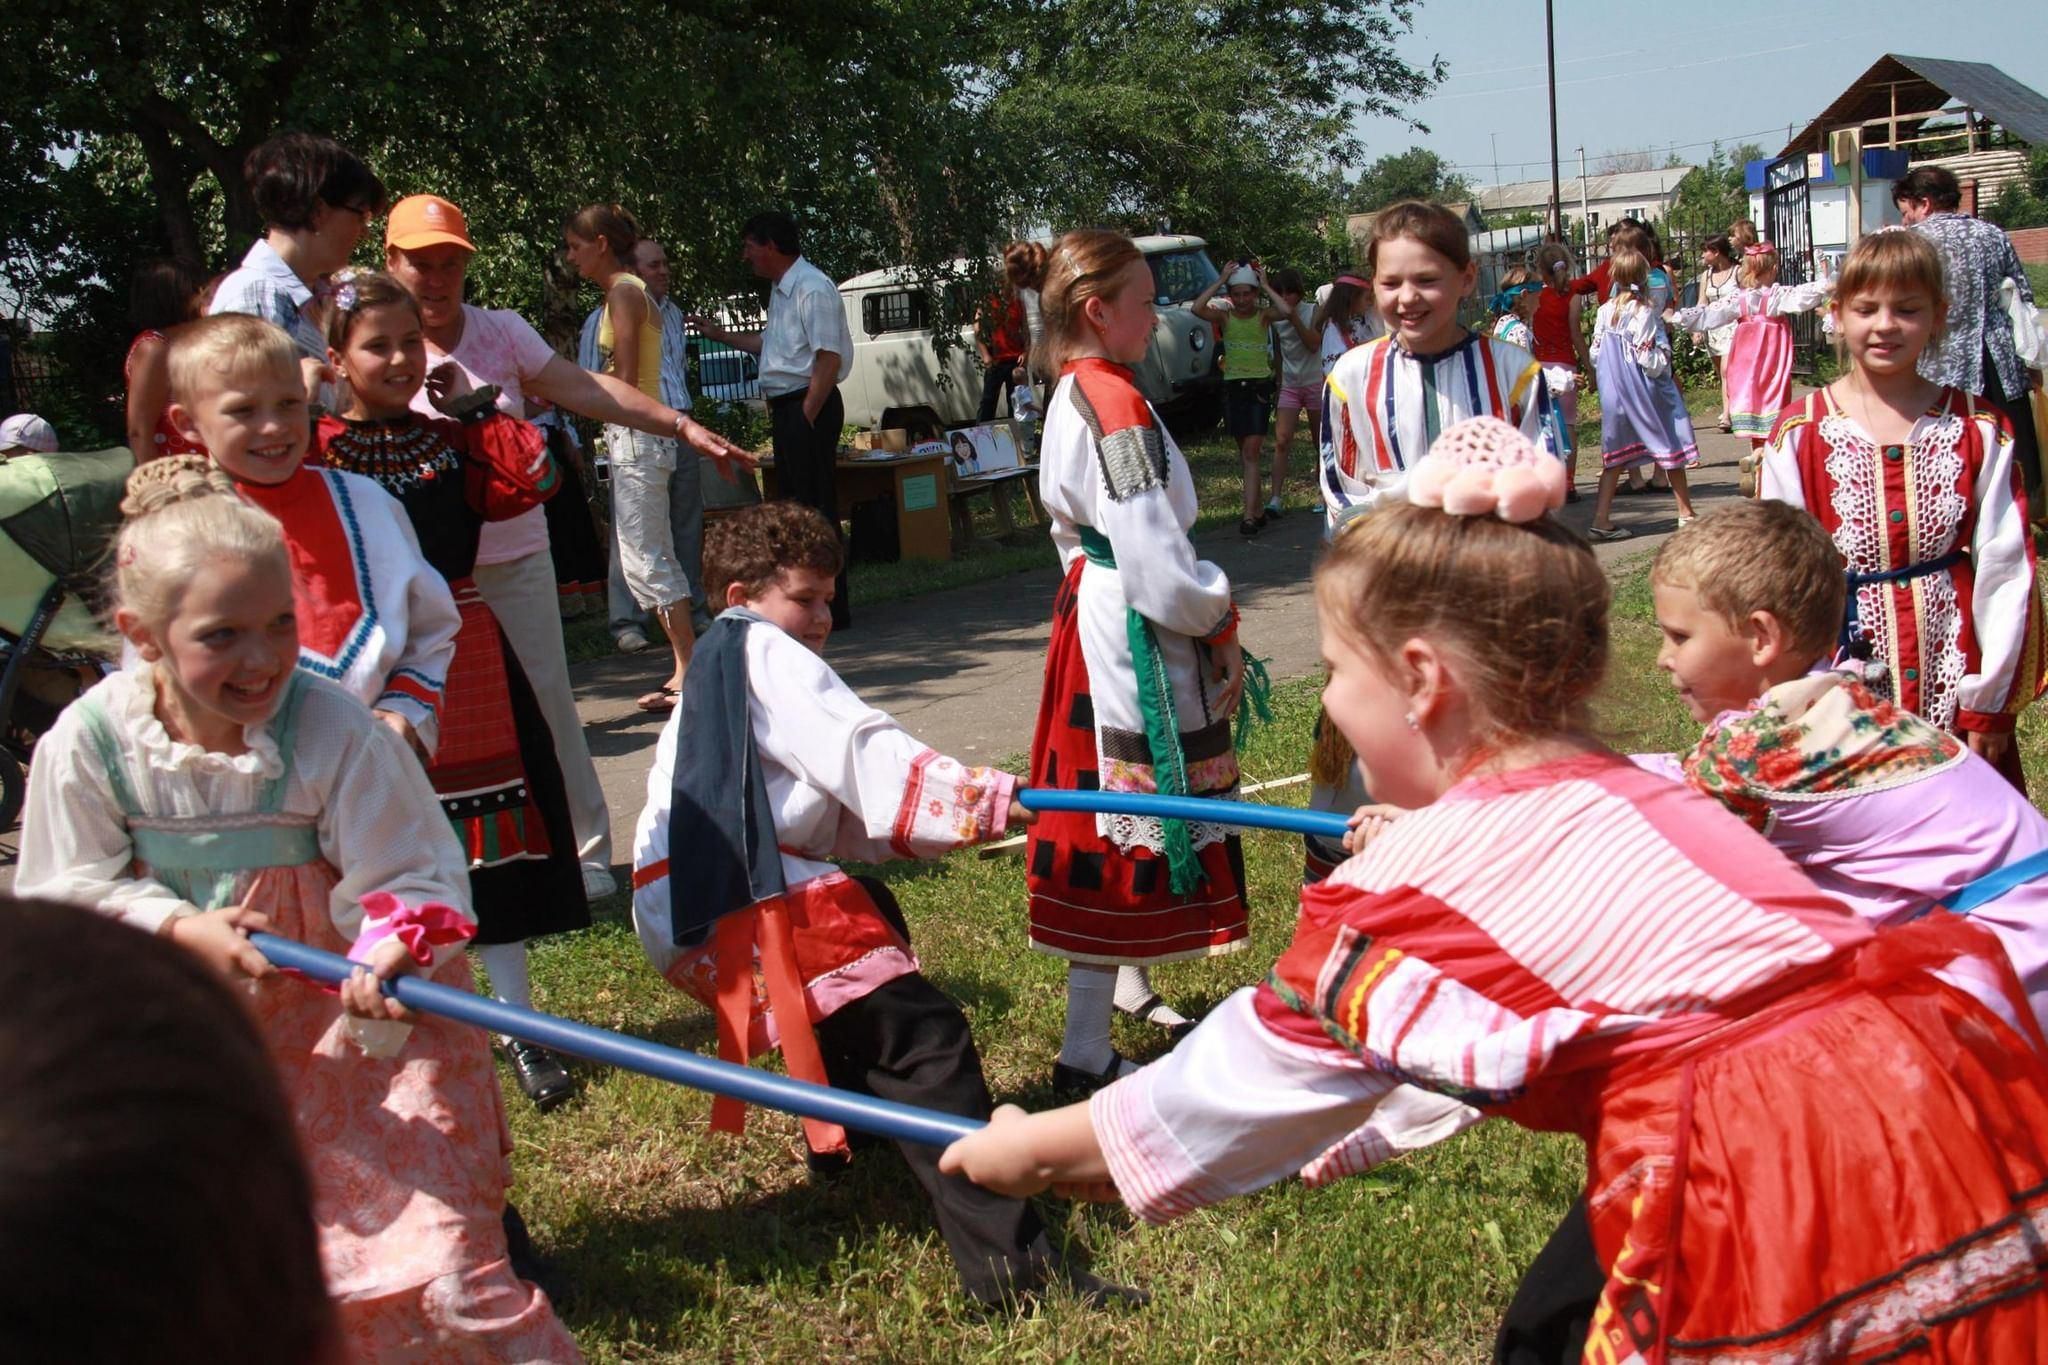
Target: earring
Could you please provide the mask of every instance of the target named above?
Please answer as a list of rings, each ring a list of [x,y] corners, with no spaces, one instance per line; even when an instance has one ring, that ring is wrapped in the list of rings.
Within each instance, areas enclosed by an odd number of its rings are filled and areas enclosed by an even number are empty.
[[[1411,731],[1415,731],[1419,730],[1419,723],[1413,711],[1404,714],[1404,722]]]

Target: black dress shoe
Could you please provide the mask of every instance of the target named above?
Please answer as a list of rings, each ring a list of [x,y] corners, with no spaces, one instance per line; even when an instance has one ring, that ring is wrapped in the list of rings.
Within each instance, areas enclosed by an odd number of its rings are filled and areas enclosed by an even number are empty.
[[[522,1091],[540,1112],[547,1112],[572,1098],[577,1086],[560,1059],[544,1048],[519,1039],[506,1039],[502,1045]]]
[[[1052,1087],[1057,1097],[1069,1101],[1085,1098],[1122,1076],[1126,1059],[1112,1050],[1110,1060],[1099,1074],[1056,1061],[1053,1070]]]

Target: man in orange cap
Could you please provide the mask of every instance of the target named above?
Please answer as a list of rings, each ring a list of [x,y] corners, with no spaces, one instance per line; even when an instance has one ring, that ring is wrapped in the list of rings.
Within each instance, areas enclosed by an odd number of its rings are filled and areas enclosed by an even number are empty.
[[[751,467],[749,454],[674,409],[609,375],[585,371],[557,354],[529,323],[512,311],[484,309],[463,303],[465,268],[475,249],[461,208],[437,195],[413,195],[392,207],[386,229],[387,268],[418,300],[430,368],[452,361],[474,387],[497,385],[499,409],[522,419],[529,395],[598,421],[680,439],[716,461],[729,479],[732,461]],[[474,578],[513,646],[547,719],[569,798],[587,895],[594,898],[615,893],[609,812],[582,729],[570,683],[544,512],[538,509],[484,528]],[[559,1060],[541,1048],[507,1039],[507,1051],[524,1092],[545,1110],[569,1097],[575,1086]],[[524,942],[478,949],[498,999],[530,1006]],[[433,415],[423,387],[414,404],[424,415]]]

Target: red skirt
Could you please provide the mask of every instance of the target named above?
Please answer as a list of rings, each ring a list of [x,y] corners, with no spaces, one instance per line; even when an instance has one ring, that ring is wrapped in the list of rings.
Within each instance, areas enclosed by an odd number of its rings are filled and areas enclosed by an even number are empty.
[[[1623,1063],[1600,1088],[1589,1136],[1589,1221],[1608,1282],[1586,1343],[1585,1361],[2034,1361],[2048,1337],[2048,1078],[2037,1052],[1972,998],[1927,973],[1958,950],[1992,956],[1996,944],[1978,927],[1938,915],[1875,939],[1847,966],[1642,1071]],[[2022,1019],[2032,1022],[2015,980],[2006,988]]]
[[[589,918],[566,793],[546,721],[492,613],[470,579],[451,584],[462,619],[443,699],[440,741],[428,775],[462,843],[469,864],[479,944],[519,942],[536,935],[588,927]]]
[[[1098,833],[1094,814],[1045,811],[1030,829],[1028,870],[1030,943],[1033,948],[1075,961],[1105,964],[1154,963],[1237,952],[1248,937],[1242,847],[1236,834],[1208,845],[1197,853],[1204,879],[1196,892],[1183,898],[1170,892],[1165,856],[1143,849],[1124,851]],[[1077,556],[1056,597],[1041,704],[1031,752],[1030,786],[1067,790],[1098,788],[1098,757],[1089,679],[1078,628],[1077,592],[1085,560]]]

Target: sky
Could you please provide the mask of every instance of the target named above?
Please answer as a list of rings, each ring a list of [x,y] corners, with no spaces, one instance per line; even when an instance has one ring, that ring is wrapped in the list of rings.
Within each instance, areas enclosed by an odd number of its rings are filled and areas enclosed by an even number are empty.
[[[1690,162],[1703,162],[1716,138],[1726,146],[1753,140],[1773,155],[1785,144],[1788,123],[1802,129],[1884,53],[1991,63],[2022,83],[2048,95],[2048,4],[2040,0],[1964,0],[1951,6],[1919,0],[1714,0],[1682,7],[1667,0],[1555,0],[1560,174],[1573,177],[1581,144],[1590,163],[1602,153],[1653,147],[1660,165],[1668,147]],[[1415,0],[1414,32],[1396,45],[1411,64],[1442,56],[1450,74],[1434,95],[1410,110],[1430,131],[1424,134],[1390,118],[1360,119],[1354,128],[1366,147],[1365,161],[1418,144],[1447,157],[1475,185],[1495,184],[1495,158],[1501,182],[1549,177],[1543,0]]]

